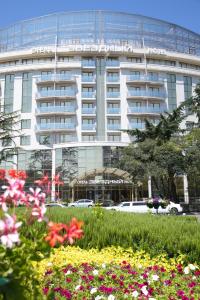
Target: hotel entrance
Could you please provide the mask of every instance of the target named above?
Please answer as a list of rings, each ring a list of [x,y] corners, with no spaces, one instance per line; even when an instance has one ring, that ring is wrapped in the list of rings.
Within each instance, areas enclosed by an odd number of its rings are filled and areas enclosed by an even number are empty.
[[[71,191],[72,195],[72,201],[75,201],[79,199],[89,199],[93,200],[97,202],[108,200],[112,200],[116,203],[123,201],[131,201],[135,200],[135,187],[132,181],[129,173],[119,169],[113,168],[104,168],[102,169],[96,169],[86,173],[79,177],[74,179],[70,184]],[[141,193],[138,190],[137,193]]]

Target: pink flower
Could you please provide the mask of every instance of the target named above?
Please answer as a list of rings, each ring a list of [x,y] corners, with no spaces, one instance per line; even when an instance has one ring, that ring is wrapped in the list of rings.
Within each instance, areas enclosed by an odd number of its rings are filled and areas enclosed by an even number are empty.
[[[6,199],[4,195],[1,195],[0,198],[0,206],[1,206],[3,211],[6,212],[8,209]]]
[[[40,205],[42,206],[36,205],[35,204],[32,210],[32,215],[37,217],[38,222],[39,222],[43,221],[45,213],[46,213],[46,208],[45,204]]]
[[[7,200],[8,201],[14,204],[14,205],[18,205],[20,203],[18,202],[19,200],[22,202],[26,199],[24,191],[24,186],[25,182],[24,180],[16,179],[7,178],[7,183],[8,181],[9,186],[2,186],[2,189],[5,189],[5,191],[3,195]]]
[[[30,202],[38,206],[41,204],[39,203],[44,203],[45,201],[45,195],[46,197],[45,193],[42,193],[40,188],[36,188],[35,190],[32,188],[28,189],[30,190],[31,194],[27,194],[27,195],[29,202]]]
[[[8,248],[12,248],[13,247],[15,243],[19,243],[20,241],[19,236],[19,232],[18,234],[17,229],[21,226],[22,222],[17,222],[16,224],[16,216],[11,216],[7,214],[4,215],[6,216],[5,220],[0,220],[0,240],[3,245]]]

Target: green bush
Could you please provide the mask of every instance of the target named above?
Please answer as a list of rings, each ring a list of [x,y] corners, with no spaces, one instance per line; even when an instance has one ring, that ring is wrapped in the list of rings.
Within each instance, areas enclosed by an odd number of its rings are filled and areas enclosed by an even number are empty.
[[[91,247],[101,249],[110,245],[120,246],[125,248],[130,247],[134,250],[142,249],[148,252],[153,256],[166,252],[169,257],[175,257],[181,253],[186,255],[189,262],[200,262],[200,225],[194,217],[160,215],[138,214],[115,212],[105,210],[103,214],[95,211],[92,209],[64,208],[50,208],[47,215],[51,221],[67,223],[73,216],[80,220],[84,220],[84,236],[85,237],[75,243],[82,248],[87,249]],[[42,231],[42,224],[37,224],[38,231]],[[28,234],[30,228],[26,228],[26,234]]]

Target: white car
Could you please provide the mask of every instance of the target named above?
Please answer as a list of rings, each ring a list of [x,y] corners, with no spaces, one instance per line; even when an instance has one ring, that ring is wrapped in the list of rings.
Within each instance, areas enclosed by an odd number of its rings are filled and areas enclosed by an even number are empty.
[[[66,208],[67,206],[63,204],[55,202],[49,202],[51,203],[46,203],[46,207],[48,208],[59,207]]]
[[[110,210],[120,211],[125,212],[142,213],[146,213],[150,212],[153,213],[157,213],[157,210],[153,208],[151,209],[147,207],[146,202],[138,201],[136,202],[122,202],[118,205],[117,206],[105,207],[105,209]],[[183,212],[183,209],[180,204],[175,204],[177,203],[170,202],[165,209],[160,207],[158,209],[158,213],[166,213],[175,214],[175,215]]]
[[[68,204],[68,207],[90,207],[94,206],[94,201],[89,199],[81,199],[79,200]]]

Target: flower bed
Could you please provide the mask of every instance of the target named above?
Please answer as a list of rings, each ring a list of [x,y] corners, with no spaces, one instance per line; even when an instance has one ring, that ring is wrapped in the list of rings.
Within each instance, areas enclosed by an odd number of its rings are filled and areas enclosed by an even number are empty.
[[[156,299],[167,299],[172,300],[176,299],[189,300],[193,300],[200,299],[200,271],[197,265],[190,264],[184,265],[184,257],[180,256],[175,259],[167,259],[165,255],[161,255],[152,259],[142,251],[134,253],[130,249],[126,250],[112,247],[100,251],[92,249],[88,251],[75,247],[63,247],[60,249],[56,249],[49,259],[43,260],[37,267],[42,278],[44,295],[51,297],[50,299],[73,299],[92,300],[107,299],[111,300],[118,299],[147,299],[151,300]]]

